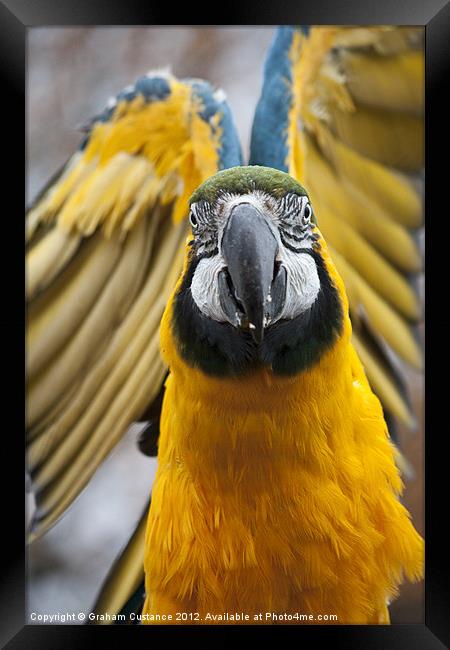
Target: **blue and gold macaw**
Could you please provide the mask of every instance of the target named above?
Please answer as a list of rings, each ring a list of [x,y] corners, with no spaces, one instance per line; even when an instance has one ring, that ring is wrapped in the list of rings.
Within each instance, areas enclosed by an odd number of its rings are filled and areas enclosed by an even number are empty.
[[[142,448],[154,448],[167,368],[159,352],[159,328],[165,306],[183,267],[185,241],[190,231],[189,200],[194,191],[218,171],[243,165],[239,141],[224,93],[197,79],[178,80],[170,74],[150,73],[117,95],[86,127],[86,135],[79,149],[41,194],[27,213],[27,462],[38,504],[29,539],[41,537],[68,508],[130,425],[140,419],[157,419],[145,431]],[[422,313],[413,282],[422,265],[416,234],[422,224],[423,112],[423,29],[400,27],[279,27],[266,60],[262,91],[253,122],[249,165],[267,167],[287,173],[307,188],[316,219],[349,298],[353,345],[386,412],[412,428],[415,422],[402,387],[395,357],[419,369],[423,359],[415,330]],[[95,608],[100,613],[142,608],[144,543],[147,507],[134,535],[108,577]]]

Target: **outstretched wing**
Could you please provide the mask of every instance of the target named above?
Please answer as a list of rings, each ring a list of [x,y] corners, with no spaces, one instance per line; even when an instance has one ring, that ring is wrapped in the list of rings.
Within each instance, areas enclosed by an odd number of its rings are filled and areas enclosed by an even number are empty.
[[[278,30],[266,62],[263,88],[252,130],[251,163],[276,167],[297,177],[308,188],[319,224],[347,290],[353,327],[353,341],[373,387],[386,409],[412,427],[414,423],[401,383],[395,355],[418,369],[423,364],[416,328],[421,316],[421,305],[415,289],[415,278],[423,266],[417,236],[422,222],[423,121],[424,75],[423,29],[398,27],[316,27],[300,29],[283,27]]]
[[[221,168],[242,164],[239,142],[223,93],[198,80],[178,80],[170,74],[150,73],[120,93],[103,112],[88,123],[84,143],[29,209],[26,220],[27,256],[27,459],[37,503],[31,538],[41,536],[67,508],[133,421],[137,420],[159,392],[166,372],[159,354],[159,324],[166,301],[180,272],[187,229],[188,197],[198,185]]]

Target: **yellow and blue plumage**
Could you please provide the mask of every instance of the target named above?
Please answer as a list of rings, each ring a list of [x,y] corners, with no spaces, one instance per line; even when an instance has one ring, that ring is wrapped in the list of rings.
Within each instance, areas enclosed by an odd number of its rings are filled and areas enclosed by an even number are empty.
[[[403,570],[412,578],[421,574],[421,541],[398,500],[401,484],[379,402],[370,389],[356,351],[383,406],[409,426],[414,422],[386,350],[389,346],[405,361],[420,368],[421,352],[410,327],[420,318],[420,305],[407,277],[421,269],[420,253],[411,231],[421,225],[420,170],[422,165],[423,57],[419,29],[401,28],[280,28],[267,58],[263,89],[253,125],[250,163],[288,172],[306,185],[322,235],[315,228],[317,254],[337,290],[342,312],[342,331],[315,361],[290,377],[272,375],[270,363],[250,377],[217,377],[217,363],[199,370],[211,358],[201,345],[182,345],[171,324],[175,297],[188,271],[190,257],[184,254],[189,196],[219,170],[243,164],[238,141],[225,99],[206,83],[157,73],[147,75],[123,92],[87,126],[88,133],[80,149],[27,214],[28,380],[28,464],[36,491],[38,508],[31,537],[41,536],[67,508],[126,429],[156,399],[170,366],[162,416],[158,474],[147,532],[147,612],[182,605],[217,608],[274,603],[339,612],[340,622],[387,622],[385,599],[394,596]],[[95,610],[116,613],[141,583],[145,515],[102,591]],[[186,265],[162,320],[162,359],[159,353],[159,326],[164,307],[182,268],[183,255]],[[227,346],[221,355],[236,360],[238,351]],[[342,276],[349,299],[353,330],[349,320]],[[296,364],[299,359],[286,355],[281,365]],[[268,586],[263,600],[261,582]]]

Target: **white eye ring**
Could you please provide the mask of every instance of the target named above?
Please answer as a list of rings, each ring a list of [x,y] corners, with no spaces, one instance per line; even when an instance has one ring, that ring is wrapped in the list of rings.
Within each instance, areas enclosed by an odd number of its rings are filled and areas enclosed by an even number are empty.
[[[198,226],[197,218],[196,217],[192,210],[191,210],[189,214],[189,220],[192,227],[195,228]]]
[[[303,214],[302,219],[305,224],[309,223],[311,218],[312,212],[311,206],[309,202],[307,202],[305,206]]]

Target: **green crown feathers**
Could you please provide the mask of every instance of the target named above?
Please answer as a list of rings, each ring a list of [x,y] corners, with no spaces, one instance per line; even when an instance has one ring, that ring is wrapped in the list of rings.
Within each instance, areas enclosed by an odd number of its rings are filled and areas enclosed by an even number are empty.
[[[191,204],[201,200],[211,203],[215,202],[220,195],[225,192],[240,194],[245,194],[255,190],[263,191],[280,199],[288,193],[293,193],[303,196],[308,196],[306,190],[292,177],[288,174],[272,168],[260,166],[237,166],[219,172],[205,181],[192,195],[189,202]]]

